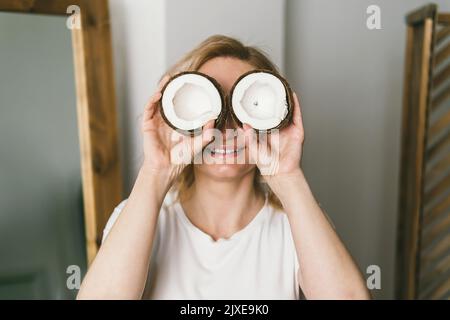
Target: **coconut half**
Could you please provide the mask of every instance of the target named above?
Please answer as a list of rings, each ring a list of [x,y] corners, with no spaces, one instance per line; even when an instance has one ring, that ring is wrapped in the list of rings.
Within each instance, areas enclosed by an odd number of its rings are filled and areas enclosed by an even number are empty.
[[[176,75],[169,80],[162,90],[161,107],[161,115],[168,125],[175,129],[181,130],[182,132],[191,134],[201,128],[209,121],[215,119],[216,121],[216,127],[221,125],[224,119],[224,100],[220,85],[212,78],[198,72],[184,72]]]
[[[230,96],[231,98],[232,114],[236,122],[240,125],[247,123],[256,130],[263,130],[280,129],[288,124],[292,118],[292,92],[286,80],[280,76],[269,71],[261,70],[255,70],[242,75],[237,81],[233,87]]]

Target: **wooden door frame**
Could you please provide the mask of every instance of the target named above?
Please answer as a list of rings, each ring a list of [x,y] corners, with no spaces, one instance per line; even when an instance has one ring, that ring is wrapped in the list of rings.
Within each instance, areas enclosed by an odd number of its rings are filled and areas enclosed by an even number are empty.
[[[424,238],[423,233],[432,218],[429,214],[425,215],[425,204],[438,195],[438,191],[425,192],[425,185],[429,176],[426,167],[430,160],[442,151],[437,143],[430,146],[430,142],[449,121],[439,122],[439,126],[430,123],[430,117],[440,104],[450,96],[450,90],[446,90],[437,96],[432,95],[434,87],[442,84],[449,75],[448,71],[435,75],[435,68],[444,60],[450,58],[450,45],[446,45],[443,49],[436,50],[436,44],[450,35],[450,13],[439,13],[437,5],[429,4],[407,15],[406,19],[407,31],[403,96],[403,109],[399,196],[399,212],[397,242],[396,280],[396,298],[403,299],[416,299],[420,298],[422,264],[423,257],[422,252],[430,242],[432,238]],[[438,29],[437,25],[444,25],[444,28]],[[438,292],[430,297],[439,296]]]
[[[108,0],[0,0],[0,11],[33,14],[40,14],[64,16],[68,18],[73,14],[67,9],[75,4],[80,10],[76,17],[80,22],[80,27],[71,29],[76,89],[77,110],[81,163],[81,168],[85,225],[86,247],[88,265],[92,262],[96,254],[101,241],[103,229],[112,211],[122,198],[122,178],[119,151],[112,52]],[[63,24],[62,28],[68,27]]]
[[[407,29],[407,35],[405,59],[405,69],[403,95],[402,144],[400,171],[399,213],[397,243],[396,280],[396,297],[403,299],[412,299],[416,298],[418,259],[420,240],[419,236],[421,221],[423,190],[424,161],[425,139],[429,101],[430,83],[430,75],[429,71],[432,64],[432,43],[434,24],[438,8],[434,5],[429,5],[411,13],[406,17]],[[422,66],[418,69],[413,67],[418,64]]]

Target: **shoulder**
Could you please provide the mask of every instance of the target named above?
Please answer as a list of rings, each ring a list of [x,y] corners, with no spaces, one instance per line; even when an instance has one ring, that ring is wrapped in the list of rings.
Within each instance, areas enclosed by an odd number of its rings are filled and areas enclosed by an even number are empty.
[[[287,214],[281,209],[276,208],[272,205],[268,205],[268,216],[267,220],[268,224],[272,227],[276,227],[282,229],[290,230],[290,226]]]
[[[269,205],[268,210],[268,216],[266,221],[266,225],[267,229],[275,240],[273,241],[279,244],[282,243],[282,245],[290,251],[295,252],[295,246],[294,241],[293,234],[288,217],[285,211],[281,210]]]
[[[174,192],[169,192],[166,196],[161,207],[159,216],[158,221],[159,224],[165,224],[167,219],[174,216],[174,206],[177,200]],[[129,199],[124,199],[115,207],[110,216],[103,230],[102,241],[103,242],[115,223],[125,207]]]
[[[286,247],[292,247],[293,239],[290,225],[288,217],[286,213],[281,209],[279,209],[270,204],[266,204],[260,218],[262,222],[257,230],[259,230],[261,239],[266,239],[271,246],[278,246],[282,245]]]

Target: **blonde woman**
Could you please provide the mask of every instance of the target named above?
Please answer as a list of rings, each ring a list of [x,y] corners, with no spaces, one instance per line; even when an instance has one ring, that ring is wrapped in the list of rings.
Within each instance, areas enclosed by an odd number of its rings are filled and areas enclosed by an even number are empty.
[[[298,299],[303,295],[308,299],[367,299],[369,295],[360,272],[311,192],[300,165],[304,135],[300,107],[296,94],[292,124],[279,132],[278,159],[277,171],[262,177],[257,163],[231,164],[219,158],[212,164],[174,164],[169,155],[177,143],[192,146],[192,157],[201,152],[212,140],[210,133],[175,141],[171,138],[173,131],[162,119],[158,110],[162,87],[167,80],[166,76],[145,108],[142,125],[144,160],[131,194],[114,211],[104,231],[103,243],[82,284],[78,299]],[[204,41],[166,73],[171,76],[183,71],[199,71],[213,78],[228,92],[241,74],[254,69],[263,69],[278,72],[276,67],[261,51],[226,36],[213,36]],[[252,138],[252,128],[247,125],[239,129],[229,118],[226,127],[246,136],[245,159],[256,159],[256,155],[249,152],[249,145],[259,143]],[[214,126],[212,120],[203,127],[204,133]],[[222,143],[230,149],[230,141],[226,135]]]

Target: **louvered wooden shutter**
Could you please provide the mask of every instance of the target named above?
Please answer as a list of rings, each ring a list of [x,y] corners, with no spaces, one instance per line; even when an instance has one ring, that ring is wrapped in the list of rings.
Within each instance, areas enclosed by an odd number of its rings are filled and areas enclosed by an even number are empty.
[[[412,13],[407,16],[407,46],[406,50],[403,107],[401,170],[400,177],[399,211],[396,296],[405,299],[450,299],[450,293],[450,13],[439,13],[436,5],[428,5]]]

